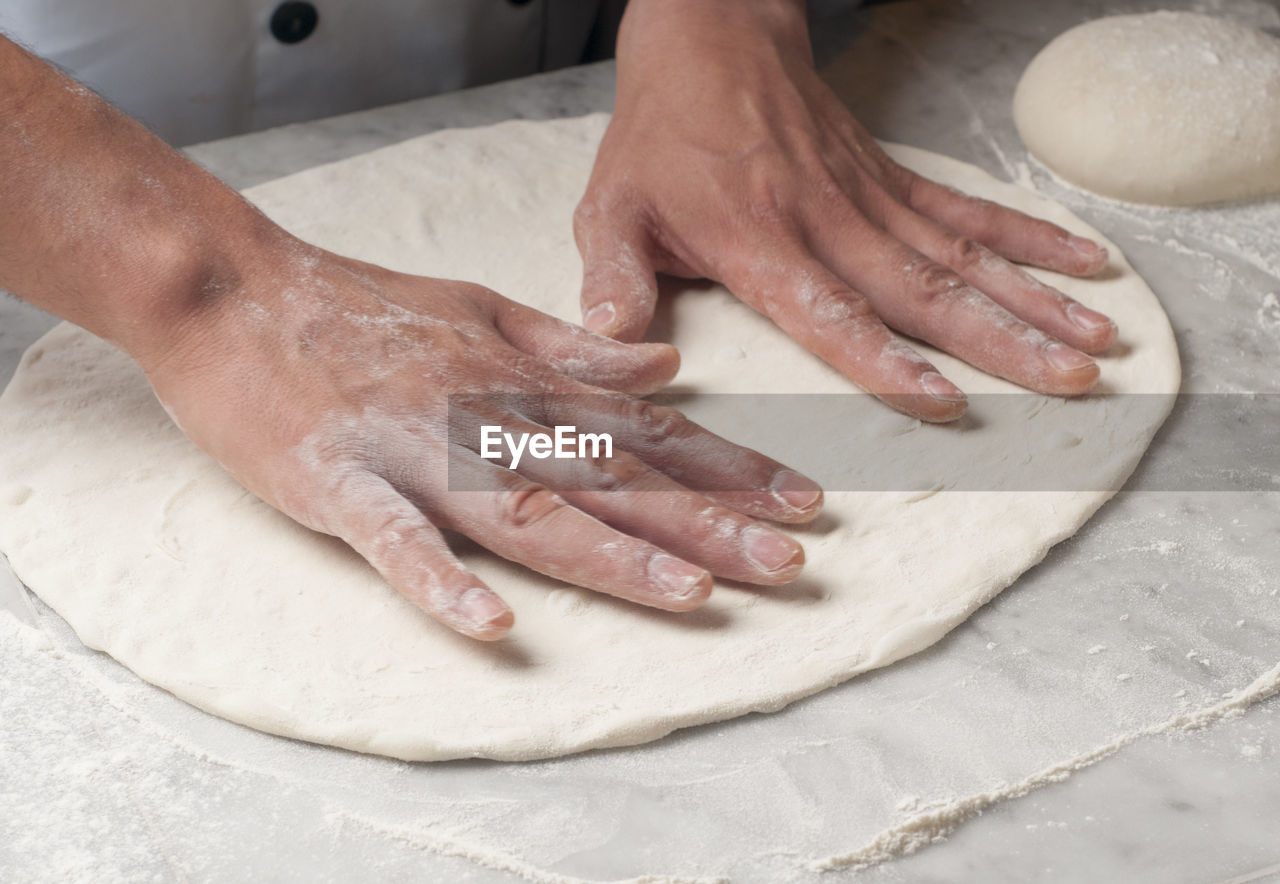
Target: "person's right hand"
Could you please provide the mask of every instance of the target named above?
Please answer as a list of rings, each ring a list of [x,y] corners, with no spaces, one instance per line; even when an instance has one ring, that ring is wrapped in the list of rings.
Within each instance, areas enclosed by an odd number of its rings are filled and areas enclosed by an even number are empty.
[[[159,352],[136,353],[158,395],[185,432],[260,497],[312,529],[342,537],[411,601],[449,627],[478,639],[499,639],[513,626],[511,609],[452,555],[439,529],[455,529],[506,558],[568,582],[673,612],[696,608],[709,596],[713,575],[758,584],[785,584],[802,569],[803,551],[795,541],[757,521],[804,522],[818,514],[820,488],[763,455],[731,444],[692,423],[677,412],[614,391],[645,394],[665,385],[679,367],[676,351],[666,344],[626,344],[600,337],[471,284],[399,274],[315,249],[290,238],[225,291],[218,288],[175,326],[181,331]],[[613,434],[615,457],[573,461],[522,459],[519,474],[450,441],[450,394],[467,394],[467,422],[502,425],[507,432],[543,432],[554,424]]]
[[[471,284],[399,274],[323,252],[286,234],[233,191],[64,75],[0,36],[0,287],[115,343],[137,360],[181,428],[258,496],[304,524],[346,540],[408,598],[451,628],[481,639],[499,638],[512,627],[512,611],[453,556],[438,529],[455,529],[507,558],[569,582],[675,612],[695,608],[708,597],[712,575],[761,584],[785,583],[801,570],[803,550],[788,537],[756,521],[803,522],[815,516],[822,500],[818,486],[756,453],[731,445],[672,412],[622,394],[655,391],[676,373],[678,357],[669,345],[626,345],[588,333]],[[558,462],[577,469],[546,473],[549,462],[525,457],[520,475],[449,440],[449,398],[454,392],[472,396],[472,417],[514,432],[560,424],[615,437],[615,458]]]

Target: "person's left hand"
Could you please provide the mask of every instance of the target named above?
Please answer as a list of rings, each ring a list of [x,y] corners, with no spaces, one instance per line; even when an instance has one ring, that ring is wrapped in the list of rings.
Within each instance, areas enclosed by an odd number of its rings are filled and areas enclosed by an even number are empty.
[[[619,36],[617,105],[575,220],[575,234],[584,260],[583,315],[586,328],[626,341],[640,340],[651,318],[657,296],[656,273],[717,280],[860,386],[909,414],[931,421],[956,419],[966,409],[965,395],[890,328],[940,348],[990,373],[1043,393],[1071,395],[1088,391],[1100,372],[1090,355],[1109,348],[1118,333],[1112,321],[1031,277],[1015,261],[1083,277],[1106,265],[1106,250],[1045,221],[952,191],[891,161],[814,71],[802,7],[798,0],[632,0]]]

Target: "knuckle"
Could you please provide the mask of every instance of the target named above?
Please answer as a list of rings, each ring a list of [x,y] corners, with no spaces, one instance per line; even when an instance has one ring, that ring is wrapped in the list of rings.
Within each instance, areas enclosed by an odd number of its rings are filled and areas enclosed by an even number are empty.
[[[594,456],[589,458],[589,464],[594,480],[594,484],[598,490],[613,491],[621,491],[626,490],[638,484],[647,471],[644,465],[637,459],[624,453],[618,453],[612,457]]]
[[[979,224],[984,225],[980,229],[987,231],[994,231],[1003,219],[1018,214],[994,202],[951,189],[952,193],[959,198],[960,202]]]
[[[683,435],[687,430],[689,422],[685,416],[674,408],[658,405],[645,399],[628,399],[622,401],[623,418],[643,434],[653,440]]]
[[[511,303],[509,300],[493,289],[483,285],[473,283],[461,282],[457,290],[458,294],[462,296],[464,300],[469,301],[489,310],[493,310],[502,305]]]
[[[508,383],[506,389],[524,391],[501,394],[490,399],[508,407],[516,414],[538,413],[538,406],[545,404],[557,384],[557,380],[549,363],[545,358],[528,354],[513,349],[503,354],[502,373]]]
[[[366,466],[371,459],[370,443],[345,431],[319,430],[307,435],[283,462],[289,467],[266,481],[265,496],[290,517],[310,528],[332,534],[353,533],[353,518],[363,510],[355,502],[369,499],[381,491],[381,479]]]
[[[838,217],[849,212],[851,205],[851,198],[845,186],[838,180],[824,169],[821,174],[811,175],[812,187],[811,193],[818,209],[821,214],[828,217]]]
[[[806,314],[824,325],[846,325],[859,323],[874,315],[871,305],[864,299],[845,288],[827,286],[829,287],[803,287],[797,294],[797,300]]]
[[[909,271],[908,277],[911,293],[922,306],[927,307],[939,305],[954,295],[956,291],[965,287],[966,283],[955,271],[946,266],[929,261],[922,261]]]
[[[746,166],[743,172],[740,185],[752,215],[757,220],[769,222],[782,219],[792,198],[790,187],[784,184],[790,177],[779,175],[779,160],[771,152],[758,157]]]
[[[981,239],[997,235],[1004,227],[1008,219],[1015,216],[1014,212],[996,203],[964,193],[954,188],[938,185],[965,219],[965,225],[973,237]]]
[[[579,243],[584,245],[592,234],[602,226],[612,222],[616,225],[620,220],[633,216],[639,203],[630,195],[629,188],[613,186],[591,186],[576,206],[572,218],[573,229]]]
[[[504,523],[517,528],[528,527],[539,523],[561,510],[565,505],[565,501],[545,486],[533,483],[527,483],[507,491],[499,496],[499,517]]]
[[[731,541],[738,531],[737,520],[726,510],[720,507],[708,506],[691,515],[683,528],[684,532],[700,546],[718,542]]]
[[[885,162],[881,164],[882,173],[889,186],[900,201],[907,206],[914,208],[920,204],[923,192],[927,187],[927,183],[924,179],[897,163],[893,162],[886,157]]]
[[[956,271],[963,272],[979,265],[983,262],[986,250],[973,239],[968,237],[960,236],[952,239],[948,244],[947,250],[949,266]]]
[[[403,556],[405,551],[413,546],[421,528],[420,521],[402,513],[391,514],[374,526],[366,543],[366,557],[375,567],[384,568]]]

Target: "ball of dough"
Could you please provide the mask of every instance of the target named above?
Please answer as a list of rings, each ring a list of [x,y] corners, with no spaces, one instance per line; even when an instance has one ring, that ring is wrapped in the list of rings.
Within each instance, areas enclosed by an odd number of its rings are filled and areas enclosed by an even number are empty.
[[[1182,12],[1158,12],[1103,18],[1083,24],[1057,37],[1032,60],[1017,86],[1013,107],[1016,126],[1031,153],[1064,179],[1099,194],[1127,201],[1173,205],[1189,205],[1255,198],[1280,191],[1280,40],[1260,31],[1209,16]]]

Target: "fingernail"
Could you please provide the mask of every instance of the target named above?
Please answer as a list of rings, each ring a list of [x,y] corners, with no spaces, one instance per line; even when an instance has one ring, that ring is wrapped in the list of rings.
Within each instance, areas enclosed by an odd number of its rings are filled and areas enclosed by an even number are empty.
[[[1092,331],[1102,327],[1112,325],[1111,319],[1078,303],[1072,303],[1067,306],[1067,315],[1077,327],[1087,331]]]
[[[669,596],[682,600],[698,595],[706,572],[702,569],[667,554],[659,553],[651,557],[648,566],[649,575],[664,588]]]
[[[493,593],[481,588],[472,588],[461,597],[455,606],[455,610],[462,619],[473,627],[479,629],[489,626],[510,613],[510,609]]]
[[[1059,343],[1053,343],[1046,349],[1046,358],[1053,367],[1061,371],[1075,371],[1095,364],[1094,360],[1085,354]]]
[[[775,499],[796,510],[808,510],[822,498],[821,488],[815,483],[791,470],[782,470],[776,474],[770,486],[770,490]]]
[[[937,372],[930,371],[923,373],[920,377],[920,385],[931,397],[937,400],[949,403],[964,402],[968,398],[961,390]]]
[[[1109,256],[1108,249],[1089,239],[1073,235],[1069,235],[1067,239],[1067,245],[1079,255],[1091,264],[1100,267],[1105,266]]]
[[[617,312],[612,302],[606,301],[591,308],[584,316],[584,327],[590,331],[600,333],[611,325],[616,318]]]
[[[1086,256],[1095,257],[1100,254],[1106,254],[1106,249],[1097,243],[1090,239],[1074,235],[1069,235],[1067,241],[1067,245],[1075,251]]]
[[[758,525],[750,525],[743,530],[742,535],[743,546],[749,560],[763,572],[772,573],[780,571],[792,564],[796,564],[801,554],[800,546],[786,536]]]

